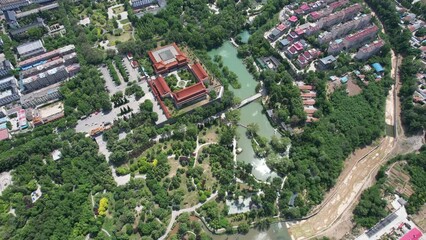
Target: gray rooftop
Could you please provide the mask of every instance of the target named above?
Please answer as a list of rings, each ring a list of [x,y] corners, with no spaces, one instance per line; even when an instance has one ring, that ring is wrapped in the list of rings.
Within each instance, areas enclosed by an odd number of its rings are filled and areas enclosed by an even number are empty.
[[[20,45],[17,47],[17,51],[19,55],[23,55],[27,53],[38,49],[43,48],[43,42],[42,44],[41,40],[36,40],[38,41],[35,41],[27,43]]]
[[[319,60],[324,64],[328,64],[333,62],[337,60],[336,59],[333,55],[330,55],[321,59]]]

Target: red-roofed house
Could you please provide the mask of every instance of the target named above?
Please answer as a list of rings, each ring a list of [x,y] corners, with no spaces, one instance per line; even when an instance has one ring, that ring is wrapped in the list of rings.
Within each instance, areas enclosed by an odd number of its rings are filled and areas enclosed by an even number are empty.
[[[304,108],[304,112],[308,114],[312,114],[316,112],[318,110],[315,108]]]
[[[187,105],[194,102],[199,101],[206,98],[207,94],[207,90],[202,82],[193,85],[189,87],[183,89],[176,92],[172,93],[173,99],[174,97],[176,107],[179,108],[185,105]]]
[[[310,13],[308,17],[309,17],[309,20],[314,21],[319,20],[317,19],[321,18],[321,13],[320,15],[317,11],[313,11],[315,12]]]
[[[420,240],[422,238],[423,234],[418,228],[414,228],[412,229],[401,238],[399,239],[402,240]]]
[[[8,129],[1,129],[0,132],[0,141],[1,141],[5,140],[10,139],[10,135],[9,134]]]
[[[309,98],[315,98],[316,97],[316,93],[314,92],[310,92],[308,93],[301,93],[301,97],[304,99]]]
[[[167,45],[148,52],[149,57],[153,64],[154,69],[156,73],[160,74],[168,72],[173,69],[184,66],[188,63],[188,60],[184,53],[181,52],[181,51],[175,43]]]
[[[131,60],[131,65],[133,68],[137,68],[139,65],[137,61],[133,60],[132,62]]]
[[[191,70],[192,72],[200,82],[207,83],[205,82],[209,80],[208,77],[209,77],[207,73],[200,63],[196,63],[191,66]]]
[[[302,51],[304,48],[303,44],[299,42],[294,43],[293,45],[297,51]]]
[[[313,90],[313,86],[311,85],[300,85],[297,87],[301,90]]]
[[[286,52],[285,52],[288,57],[291,58],[295,57],[298,53],[298,52],[294,46],[293,45],[289,47],[288,47]]]
[[[294,16],[291,16],[288,20],[290,23],[295,24],[298,20],[298,18],[297,17],[293,15]]]
[[[313,99],[305,99],[307,100],[303,100],[303,105],[310,106],[316,105],[315,104],[315,100]]]
[[[304,11],[305,12],[309,11],[310,9],[309,5],[305,4],[304,3],[301,7],[300,5],[300,9]]]

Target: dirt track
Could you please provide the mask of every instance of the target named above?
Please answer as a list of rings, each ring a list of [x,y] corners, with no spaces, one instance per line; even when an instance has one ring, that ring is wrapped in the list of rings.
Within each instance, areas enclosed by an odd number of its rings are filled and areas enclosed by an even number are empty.
[[[318,214],[306,220],[292,224],[288,224],[290,233],[293,239],[308,239],[325,235],[339,239],[352,227],[351,218],[352,210],[356,204],[362,191],[373,184],[375,176],[377,172],[383,164],[397,153],[401,151],[400,147],[395,148],[397,141],[394,137],[387,136],[382,139],[378,145],[356,150],[354,154],[346,160],[344,169],[337,181],[336,185],[326,196],[322,204],[317,207]],[[386,123],[392,125],[397,124],[398,130],[401,134],[395,134],[398,138],[402,136],[406,141],[397,117],[399,114],[399,99],[395,95],[399,88],[399,80],[396,71],[398,65],[401,59],[397,59],[392,53],[392,76],[396,78],[396,85],[397,89],[392,88],[386,102]],[[398,149],[398,151],[393,150]]]

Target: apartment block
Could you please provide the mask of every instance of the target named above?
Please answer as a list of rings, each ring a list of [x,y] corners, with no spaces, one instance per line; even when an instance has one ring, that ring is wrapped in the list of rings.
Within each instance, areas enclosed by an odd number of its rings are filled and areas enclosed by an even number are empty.
[[[359,47],[366,43],[371,41],[376,37],[379,30],[377,26],[373,24],[373,25],[355,33],[348,36],[344,38],[343,42],[346,49],[355,48]]]
[[[24,89],[23,91],[27,93],[43,88],[62,81],[66,79],[75,75],[80,69],[80,64],[74,64],[69,66],[64,66],[62,65],[38,74],[32,76],[27,78],[22,79],[22,85]]]
[[[350,21],[333,26],[333,28],[329,31],[331,32],[325,32],[318,37],[318,40],[320,44],[326,44],[335,39],[346,35],[350,32],[356,30],[366,27],[369,23],[371,19],[371,15],[369,14],[364,14],[364,15],[357,17]]]
[[[0,106],[3,106],[18,100],[20,99],[19,91],[18,90],[17,81],[15,77],[11,76],[0,80]]]
[[[355,57],[356,59],[363,60],[367,59],[375,54],[385,45],[385,41],[381,39],[377,40],[364,46],[360,48]]]

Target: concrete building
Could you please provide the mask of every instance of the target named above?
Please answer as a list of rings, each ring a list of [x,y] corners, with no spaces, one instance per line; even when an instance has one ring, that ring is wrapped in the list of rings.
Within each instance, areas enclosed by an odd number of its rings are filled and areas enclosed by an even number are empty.
[[[20,62],[18,63],[18,67],[22,68],[24,70],[45,63],[42,61],[46,61],[55,57],[62,56],[69,54],[75,51],[75,46],[73,45],[67,45],[67,46],[47,52]]]
[[[327,44],[331,41],[335,39],[346,35],[352,31],[353,31],[366,27],[369,23],[371,19],[371,15],[369,14],[365,14],[359,17],[356,17],[352,20],[345,23],[339,24],[333,27],[330,31],[331,32],[325,32],[320,35],[319,34],[318,40],[320,44]]]
[[[41,40],[36,40],[38,41],[29,42],[18,46],[17,49],[18,54],[21,59],[25,59],[33,56],[41,54],[46,52],[46,49],[45,49]]]
[[[4,54],[2,54],[3,56],[3,58],[0,63],[0,79],[4,78],[11,75],[11,70],[14,68],[10,61],[4,59]]]
[[[19,92],[18,90],[17,81],[15,77],[11,76],[0,80],[0,106],[3,106],[19,100],[20,98]]]
[[[280,61],[273,56],[269,56],[267,57],[263,57],[256,59],[256,62],[259,64],[260,68],[265,69],[269,69],[275,71],[278,69],[279,65],[281,65]]]
[[[373,25],[355,33],[348,36],[344,38],[343,43],[346,49],[355,48],[361,46],[367,42],[371,41],[376,37],[379,30],[377,26],[373,24]]]
[[[60,57],[56,57],[52,59],[48,60],[41,64],[34,67],[29,68],[25,68],[25,70],[20,71],[20,76],[21,78],[25,78],[51,69],[55,67],[57,67],[61,65],[69,65],[77,62],[77,54],[74,52]]]
[[[268,36],[268,39],[271,41],[275,41],[283,35],[289,27],[285,24],[284,23],[280,23],[279,25],[274,28]]]
[[[165,73],[177,68],[187,65],[188,59],[185,54],[181,52],[181,51],[175,43],[167,45],[148,52],[151,61],[152,61],[155,72],[159,74]]]
[[[20,100],[22,108],[34,108],[40,105],[44,104],[48,102],[55,101],[62,98],[62,96],[59,91],[60,85],[60,83],[57,83],[45,88],[32,92],[28,94],[22,95]]]
[[[337,24],[348,20],[353,18],[354,17],[362,10],[362,6],[357,3],[337,12],[331,14],[325,17],[320,19],[317,24],[319,24],[320,25],[322,29],[330,27]]]
[[[334,56],[330,55],[329,56],[322,58],[318,61],[318,65],[317,65],[320,70],[324,70],[333,68],[336,61],[336,58]]]
[[[45,28],[44,20],[41,18],[36,18],[36,21],[28,25],[15,29],[11,29],[9,32],[10,36],[15,39],[25,34],[30,30],[36,28]]]
[[[299,55],[296,61],[296,63],[298,66],[298,67],[302,69],[309,65],[313,60],[317,59],[321,52],[316,49],[311,49],[309,50],[304,52]]]
[[[19,23],[16,16],[16,12],[12,10],[8,11],[5,11],[4,13],[5,19],[10,29],[16,29],[20,27]]]
[[[78,63],[68,66],[64,66],[62,65],[38,74],[32,76],[24,79],[22,79],[22,83],[23,91],[27,93],[43,88],[62,81],[66,79],[75,75],[80,69],[80,65]]]
[[[131,6],[134,8],[144,8],[152,5],[157,4],[157,0],[131,0]]]
[[[381,39],[377,40],[364,46],[360,48],[355,57],[355,58],[359,60],[363,60],[367,59],[375,54],[385,45],[385,41]]]
[[[4,0],[0,1],[0,9],[3,11],[11,10],[20,8],[21,7],[27,6],[30,4],[28,0]]]

